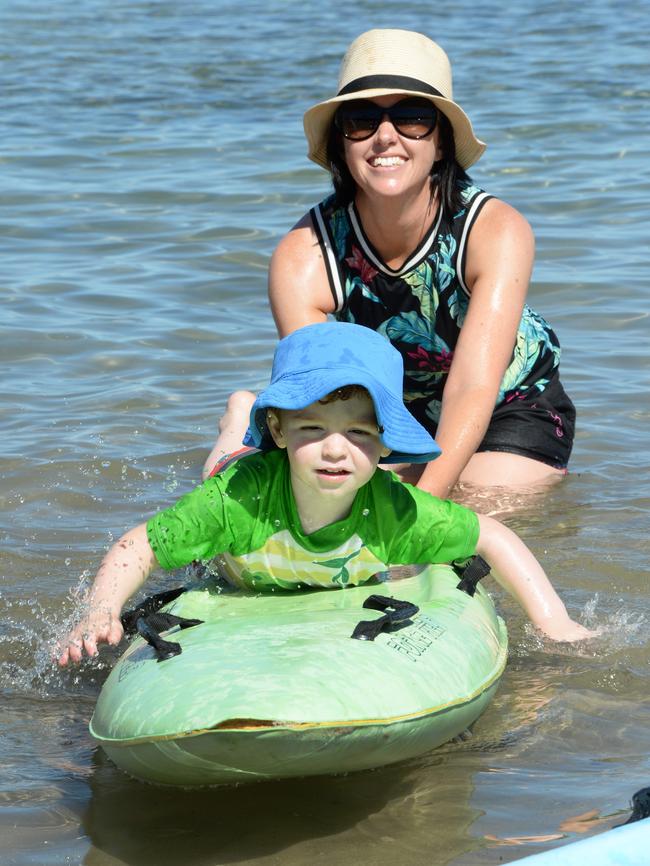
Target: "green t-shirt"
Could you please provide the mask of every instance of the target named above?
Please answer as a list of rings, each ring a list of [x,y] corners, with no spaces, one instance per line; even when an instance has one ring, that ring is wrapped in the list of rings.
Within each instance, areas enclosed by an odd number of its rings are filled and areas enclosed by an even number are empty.
[[[159,564],[166,569],[174,569],[195,561],[217,561],[230,583],[251,589],[296,588],[301,585],[335,588],[349,584],[361,584],[394,565],[442,563],[474,555],[479,532],[477,514],[451,501],[441,500],[402,482],[389,471],[376,471],[370,481],[358,490],[349,516],[307,535],[303,533],[291,488],[289,465],[284,449],[245,456],[180,499],[176,504],[153,517],[147,524],[148,538]]]

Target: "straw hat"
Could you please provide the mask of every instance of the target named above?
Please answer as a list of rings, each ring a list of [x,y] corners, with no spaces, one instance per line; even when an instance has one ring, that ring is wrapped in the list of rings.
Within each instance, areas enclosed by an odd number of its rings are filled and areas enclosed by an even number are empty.
[[[487,146],[475,136],[469,118],[453,100],[451,67],[447,56],[441,47],[420,33],[393,29],[374,29],[362,34],[351,44],[342,61],[337,95],[308,109],[304,116],[304,128],[309,146],[308,155],[310,159],[329,170],[330,166],[327,157],[327,143],[336,108],[343,102],[389,95],[397,95],[425,97],[434,103],[450,122],[453,129],[457,161],[465,169],[477,161]]]

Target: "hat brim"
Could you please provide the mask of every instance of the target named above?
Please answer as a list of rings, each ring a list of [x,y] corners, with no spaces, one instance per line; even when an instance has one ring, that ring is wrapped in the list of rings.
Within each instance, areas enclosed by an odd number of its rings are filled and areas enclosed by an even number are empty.
[[[453,129],[457,161],[464,170],[477,161],[486,149],[486,144],[475,136],[470,119],[456,102],[447,98],[420,91],[389,88],[374,88],[349,93],[334,97],[311,107],[305,114],[303,120],[304,131],[308,142],[308,158],[330,171],[330,166],[327,156],[327,145],[331,126],[338,106],[344,102],[361,99],[371,99],[382,96],[397,95],[423,97],[434,103],[447,118]]]
[[[379,438],[383,445],[392,450],[389,455],[381,458],[379,462],[388,464],[405,462],[424,463],[435,459],[441,452],[436,442],[425,429],[410,413],[403,402],[366,371],[343,366],[325,368],[319,376],[319,370],[310,370],[281,378],[259,394],[251,409],[250,424],[243,443],[264,450],[275,447],[266,423],[266,409],[271,408],[291,410],[300,410],[323,398],[333,391],[354,384],[366,388],[372,398],[379,426],[384,429]]]

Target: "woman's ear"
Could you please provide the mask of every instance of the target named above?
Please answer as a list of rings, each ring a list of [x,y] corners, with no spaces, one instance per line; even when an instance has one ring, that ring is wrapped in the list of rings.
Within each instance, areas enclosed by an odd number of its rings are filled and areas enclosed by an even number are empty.
[[[388,448],[384,446],[381,450],[380,455],[381,459],[386,457],[390,454],[392,449]]]
[[[281,422],[278,410],[272,409],[267,409],[266,416],[266,422],[270,433],[275,443],[278,448],[286,448],[286,440],[281,427]]]

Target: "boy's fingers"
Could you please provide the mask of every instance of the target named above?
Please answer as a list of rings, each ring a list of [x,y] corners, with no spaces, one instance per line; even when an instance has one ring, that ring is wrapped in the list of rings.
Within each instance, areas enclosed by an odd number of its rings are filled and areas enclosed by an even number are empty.
[[[111,645],[117,645],[121,641],[123,634],[123,628],[119,620],[114,620],[111,624],[109,631],[107,642]]]
[[[108,624],[102,624],[100,629],[93,631],[84,630],[81,634],[76,631],[68,638],[67,643],[64,647],[60,645],[56,647],[54,658],[56,659],[60,667],[64,667],[71,663],[79,663],[85,655],[93,657],[98,655],[98,643],[106,642],[111,645],[119,644],[123,636],[123,628],[119,620],[112,619]]]
[[[563,642],[574,642],[586,639],[597,637],[600,632],[590,630],[580,624],[573,621],[569,621],[568,625],[564,625],[560,628],[556,627],[551,628],[547,627],[541,629],[553,640]]]
[[[84,644],[83,639],[77,638],[69,642],[69,654],[72,661],[78,663],[82,660],[83,656],[83,650]]]
[[[96,639],[94,635],[85,635],[83,641],[83,646],[85,650],[87,655],[90,657],[96,656],[98,652]]]
[[[70,663],[77,664],[82,660],[85,651],[90,656],[98,654],[95,640],[87,636],[83,638],[71,638],[68,643],[67,647],[60,652],[58,659],[59,666],[64,667]]]

